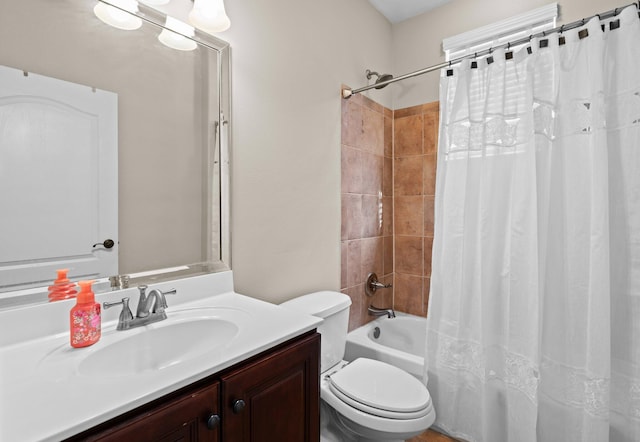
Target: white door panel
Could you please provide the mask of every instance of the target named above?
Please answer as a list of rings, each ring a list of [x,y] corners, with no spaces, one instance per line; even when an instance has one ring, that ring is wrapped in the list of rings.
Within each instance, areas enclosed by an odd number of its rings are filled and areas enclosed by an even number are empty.
[[[18,70],[0,66],[0,291],[50,283],[55,277],[55,269],[70,268],[70,278],[96,278],[118,274],[117,218],[117,94],[34,74],[25,75]],[[111,249],[92,246],[110,238],[117,244]]]

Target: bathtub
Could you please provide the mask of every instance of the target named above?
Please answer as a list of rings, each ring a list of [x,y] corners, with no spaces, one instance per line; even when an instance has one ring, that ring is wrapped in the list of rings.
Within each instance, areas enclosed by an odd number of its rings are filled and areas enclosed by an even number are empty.
[[[396,318],[381,317],[348,333],[344,358],[348,361],[352,361],[359,357],[364,357],[379,360],[401,368],[421,380],[423,376],[424,357],[426,334],[426,318],[396,312]]]

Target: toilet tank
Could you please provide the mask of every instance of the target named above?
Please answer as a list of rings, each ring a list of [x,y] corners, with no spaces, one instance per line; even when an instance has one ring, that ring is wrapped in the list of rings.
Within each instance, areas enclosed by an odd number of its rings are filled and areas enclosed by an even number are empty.
[[[300,296],[279,305],[284,308],[309,315],[322,318],[323,322],[318,327],[318,331],[321,335],[321,372],[325,371],[342,360],[344,356],[351,300],[347,295],[332,291],[322,291]]]

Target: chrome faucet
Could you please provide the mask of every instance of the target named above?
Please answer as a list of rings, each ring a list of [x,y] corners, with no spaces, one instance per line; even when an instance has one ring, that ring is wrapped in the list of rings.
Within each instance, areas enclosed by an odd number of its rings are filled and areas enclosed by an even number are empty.
[[[165,295],[178,293],[175,288],[164,292],[158,289],[153,289],[146,294],[147,285],[142,285],[138,287],[140,293],[140,297],[138,303],[136,316],[134,318],[129,306],[129,298],[122,298],[122,300],[117,302],[103,302],[103,308],[108,309],[114,306],[122,304],[123,308],[120,314],[118,323],[117,330],[125,330],[161,321],[167,318],[166,312],[167,304]]]
[[[170,294],[176,294],[176,289],[174,289],[164,292],[158,289],[153,289],[146,293],[148,286],[144,285],[137,286],[140,294],[136,316],[138,318],[146,318],[153,314],[158,314],[166,316],[163,309],[167,308],[167,304],[165,295]]]
[[[368,308],[368,311],[369,315],[375,316],[377,317],[387,315],[388,318],[395,318],[396,316],[394,310],[391,308],[386,309],[382,309],[375,307],[371,304]]]

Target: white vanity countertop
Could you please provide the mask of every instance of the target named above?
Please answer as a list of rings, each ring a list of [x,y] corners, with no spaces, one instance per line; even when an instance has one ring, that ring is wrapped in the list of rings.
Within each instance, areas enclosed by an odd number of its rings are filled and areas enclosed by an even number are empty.
[[[228,289],[232,286],[231,271],[150,286],[166,290],[171,287],[178,288],[178,295],[168,297],[167,320],[146,327],[170,321],[172,314],[177,316],[192,309],[206,309],[217,312],[223,319],[226,312],[236,312],[232,316],[239,319],[239,331],[233,339],[215,349],[182,362],[134,375],[124,375],[116,371],[99,376],[83,373],[79,368],[87,356],[131,333],[143,333],[145,327],[124,331],[115,331],[119,306],[103,312],[102,339],[92,346],[74,350],[69,344],[68,313],[75,301],[64,301],[36,308],[0,312],[0,441],[56,441],[69,437],[217,372],[317,327],[321,319],[292,312],[272,304],[238,294]],[[97,302],[111,301],[130,295],[134,313],[137,296],[134,291],[96,295]],[[43,314],[56,316],[47,321]],[[45,322],[38,328],[39,321]]]

